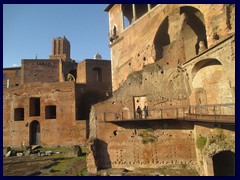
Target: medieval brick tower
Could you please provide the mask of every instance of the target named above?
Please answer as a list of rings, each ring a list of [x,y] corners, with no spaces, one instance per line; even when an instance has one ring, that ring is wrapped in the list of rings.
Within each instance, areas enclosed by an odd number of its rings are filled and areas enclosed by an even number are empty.
[[[48,57],[51,59],[60,59],[66,62],[71,60],[70,55],[70,42],[66,39],[65,35],[62,39],[62,37],[54,38],[52,42],[52,54]]]

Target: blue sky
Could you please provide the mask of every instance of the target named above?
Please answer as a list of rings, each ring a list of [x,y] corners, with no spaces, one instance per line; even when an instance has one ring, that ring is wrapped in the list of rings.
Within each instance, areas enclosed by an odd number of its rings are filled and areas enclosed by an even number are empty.
[[[71,47],[71,58],[79,62],[84,59],[91,58],[98,52],[102,57],[104,59],[110,59],[110,53],[108,36],[109,26],[108,13],[103,11],[108,4],[15,4],[3,4],[3,67],[10,67],[22,64],[21,63],[21,59],[34,59],[37,53],[38,59],[48,59],[52,49],[52,38],[66,35],[65,36],[70,41]]]

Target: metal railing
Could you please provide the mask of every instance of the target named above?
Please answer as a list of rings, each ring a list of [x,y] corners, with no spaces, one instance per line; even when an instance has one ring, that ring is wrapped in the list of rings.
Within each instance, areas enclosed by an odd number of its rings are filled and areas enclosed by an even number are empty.
[[[198,105],[180,108],[157,109],[152,109],[147,112],[148,115],[145,118],[143,113],[139,118],[136,113],[137,112],[135,112],[128,110],[124,110],[118,113],[109,111],[110,112],[103,112],[103,120],[106,121],[118,121],[129,120],[156,119],[189,119],[189,118],[197,120],[198,119],[219,119],[219,120],[228,118],[229,117],[231,119],[235,118],[235,103],[229,103],[225,104],[216,104],[202,105]]]

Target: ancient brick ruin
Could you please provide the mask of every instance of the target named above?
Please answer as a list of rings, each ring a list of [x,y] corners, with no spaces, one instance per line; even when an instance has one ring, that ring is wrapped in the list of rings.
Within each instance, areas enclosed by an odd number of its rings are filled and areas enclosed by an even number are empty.
[[[78,63],[70,58],[70,44],[66,37],[53,38],[53,49],[49,59],[22,59],[21,67],[3,68],[4,103],[3,110],[4,114],[3,133],[3,142],[4,146],[12,146],[31,145],[38,144],[43,146],[60,145],[74,145],[85,144],[89,134],[89,115],[90,109],[93,104],[104,100],[111,96],[111,61],[99,59],[86,59]]]
[[[210,176],[215,175],[235,175],[235,5],[231,4],[111,4],[106,7],[105,11],[109,13],[109,37],[112,61],[102,60],[97,53],[96,59],[86,59],[78,64],[70,58],[70,44],[66,37],[53,39],[52,53],[48,59],[35,59],[27,60],[23,59],[21,67],[4,69],[4,108],[4,119],[3,140],[4,146],[19,146],[23,144],[38,144],[47,146],[56,145],[72,145],[87,144],[87,169],[90,174],[95,174],[102,169],[122,169],[173,167],[179,165],[195,168],[200,175]]]
[[[235,6],[227,4],[208,5],[198,4],[111,4],[105,9],[109,14],[110,28],[110,37],[109,35],[112,63],[113,97],[104,102],[94,105],[91,110],[89,148],[87,159],[88,171],[94,173],[101,169],[112,168],[157,168],[167,166],[183,165],[195,167],[201,175],[233,175],[235,166],[234,154],[235,150],[235,63]],[[220,166],[222,160],[231,169],[225,170],[227,166]]]

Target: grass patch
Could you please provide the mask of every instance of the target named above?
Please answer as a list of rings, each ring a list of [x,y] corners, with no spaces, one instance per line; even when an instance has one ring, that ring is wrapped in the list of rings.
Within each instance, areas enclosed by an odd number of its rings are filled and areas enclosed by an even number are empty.
[[[67,154],[68,152],[73,151],[73,150],[72,146],[58,146],[56,147],[44,147],[40,149],[42,152],[47,151],[52,151],[54,154],[50,156],[38,157],[40,159],[46,158],[47,159],[53,159],[56,163],[56,164],[48,168],[45,175],[54,176],[86,176],[87,172],[86,163],[86,153],[87,149],[85,147],[81,147],[82,151],[82,152],[81,156],[77,157],[68,157]],[[55,154],[56,152],[60,152],[60,154]]]
[[[81,169],[78,174],[78,176],[87,176],[87,167],[86,167],[82,169]]]
[[[57,161],[57,164],[53,166],[48,169],[51,174],[54,175],[68,175],[70,174],[76,176],[82,176],[86,175],[87,171],[86,166],[82,167],[80,166],[80,162],[81,162],[85,161],[83,159],[85,158],[81,157],[76,157],[78,158],[65,158],[61,160]]]
[[[142,143],[145,144],[155,142],[157,138],[153,135],[154,130],[150,128],[149,128],[145,130],[142,130],[142,131],[138,133],[138,136],[142,137]]]
[[[201,150],[204,148],[207,142],[207,137],[205,137],[201,136],[197,138],[196,143],[198,149]]]

